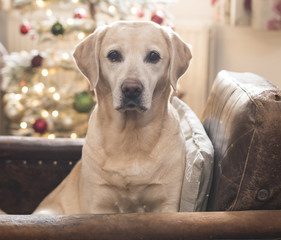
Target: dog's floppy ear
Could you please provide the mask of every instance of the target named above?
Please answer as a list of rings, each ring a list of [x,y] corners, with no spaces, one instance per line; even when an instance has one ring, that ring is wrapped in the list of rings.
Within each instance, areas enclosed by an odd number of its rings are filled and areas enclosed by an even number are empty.
[[[93,90],[96,86],[98,82],[99,78],[99,54],[101,42],[107,28],[106,26],[103,26],[96,29],[95,32],[90,35],[80,43],[77,45],[73,55],[76,63],[78,67],[81,72],[88,80],[90,84],[90,89]]]
[[[169,28],[165,26],[165,31],[166,31],[169,37],[170,47],[170,53],[171,57],[170,62],[170,69],[169,67],[170,75],[170,82],[175,92],[176,90],[177,82],[180,77],[185,73],[189,65],[190,61],[192,57],[191,50],[191,45],[190,45],[186,43],[181,39],[179,35]]]

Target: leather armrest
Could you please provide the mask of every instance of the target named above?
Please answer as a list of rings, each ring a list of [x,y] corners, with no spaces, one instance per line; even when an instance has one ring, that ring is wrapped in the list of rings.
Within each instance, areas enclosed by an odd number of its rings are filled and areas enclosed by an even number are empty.
[[[208,100],[206,108],[203,115],[203,124],[214,146],[215,153],[214,176],[208,206],[208,210],[237,210],[260,209],[281,209],[281,107],[281,91],[268,81],[256,75],[249,73],[237,73],[221,71],[218,75],[215,81]]]

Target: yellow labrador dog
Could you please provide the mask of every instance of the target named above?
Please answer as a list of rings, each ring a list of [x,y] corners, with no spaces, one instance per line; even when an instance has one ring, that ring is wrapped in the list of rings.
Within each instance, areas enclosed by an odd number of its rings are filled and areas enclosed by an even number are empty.
[[[178,78],[187,70],[191,56],[189,46],[173,31],[150,22],[120,22],[100,27],[76,47],[74,55],[78,68],[89,81],[91,90],[95,90],[98,102],[90,118],[88,130],[82,153],[82,158],[66,178],[51,194],[46,197],[36,210],[36,214],[116,213],[143,212],[178,212],[185,165],[185,147],[184,138],[180,128],[178,116],[176,111],[169,102],[171,89],[170,84],[175,90]]]

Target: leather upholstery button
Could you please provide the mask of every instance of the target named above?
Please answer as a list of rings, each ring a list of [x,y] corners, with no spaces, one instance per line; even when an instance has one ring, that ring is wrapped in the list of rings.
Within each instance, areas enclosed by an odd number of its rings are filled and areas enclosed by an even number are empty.
[[[257,194],[257,199],[260,201],[266,201],[269,197],[269,191],[266,189],[260,189]]]

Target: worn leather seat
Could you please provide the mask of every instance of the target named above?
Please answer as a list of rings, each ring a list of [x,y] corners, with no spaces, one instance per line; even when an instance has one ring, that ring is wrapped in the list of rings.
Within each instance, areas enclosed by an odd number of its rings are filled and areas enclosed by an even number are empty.
[[[268,81],[256,75],[249,73],[237,73],[221,71],[218,75],[213,85],[202,120],[207,133],[211,140],[214,146],[215,153],[214,176],[208,206],[208,210],[216,211],[235,210],[274,209],[281,209],[281,91]]]

